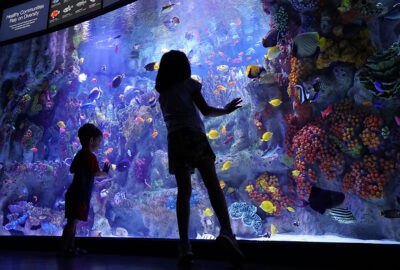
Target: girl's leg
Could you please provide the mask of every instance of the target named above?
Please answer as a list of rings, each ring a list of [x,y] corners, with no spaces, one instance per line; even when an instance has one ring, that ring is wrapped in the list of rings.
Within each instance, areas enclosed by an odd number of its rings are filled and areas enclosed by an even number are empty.
[[[224,195],[220,187],[219,181],[217,176],[215,167],[213,159],[205,159],[198,164],[198,168],[208,192],[211,204],[213,208],[220,223],[222,230],[228,233],[232,233],[230,221],[226,201]]]
[[[190,199],[192,190],[191,183],[191,179],[190,172],[186,169],[181,169],[176,171],[175,175],[177,183],[177,190],[178,188],[176,208],[178,225],[179,230],[180,240],[182,244],[189,244],[188,232],[190,211]]]

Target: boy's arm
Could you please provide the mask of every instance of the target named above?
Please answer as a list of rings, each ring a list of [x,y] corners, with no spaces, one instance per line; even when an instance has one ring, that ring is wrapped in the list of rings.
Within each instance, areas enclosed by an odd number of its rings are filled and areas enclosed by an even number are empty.
[[[223,108],[219,108],[213,107],[208,105],[201,93],[200,91],[196,91],[193,97],[193,99],[196,105],[202,114],[205,116],[215,117],[223,115],[228,114],[241,107],[241,106],[237,105],[243,101],[239,98],[234,99]]]

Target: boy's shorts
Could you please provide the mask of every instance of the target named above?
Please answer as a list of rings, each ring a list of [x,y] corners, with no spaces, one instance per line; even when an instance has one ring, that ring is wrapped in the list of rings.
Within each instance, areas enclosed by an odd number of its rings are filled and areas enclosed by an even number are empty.
[[[83,221],[87,221],[89,209],[89,203],[85,201],[75,200],[77,199],[73,199],[71,200],[66,200],[65,209],[65,218],[70,219],[77,219]]]
[[[169,170],[169,174],[174,174],[180,169],[184,169],[189,170],[192,175],[194,172],[194,168],[198,167],[198,163],[203,160],[210,159],[215,160],[216,157],[211,147],[205,134],[201,132],[188,128],[184,128],[173,132],[168,135],[168,148]]]

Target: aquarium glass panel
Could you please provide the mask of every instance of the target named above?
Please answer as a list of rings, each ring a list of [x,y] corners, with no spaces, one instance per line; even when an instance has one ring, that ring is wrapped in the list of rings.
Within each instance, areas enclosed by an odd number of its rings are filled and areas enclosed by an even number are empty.
[[[179,238],[176,211],[177,191],[175,177],[169,173],[168,160],[167,132],[155,87],[155,81],[162,55],[172,49],[184,51],[190,60],[192,78],[202,84],[201,92],[209,106],[221,108],[235,98],[242,98],[242,107],[230,114],[217,117],[202,117],[208,141],[216,156],[215,165],[220,188],[225,197],[233,230],[238,238],[258,241],[290,241],[399,243],[400,239],[400,78],[400,45],[396,42],[400,34],[396,19],[400,18],[398,6],[378,4],[372,1],[341,1],[296,0],[284,1],[236,0],[182,1],[140,0],[98,17],[65,29],[0,48],[0,235],[61,235],[65,222],[65,195],[74,177],[70,170],[71,163],[81,146],[77,130],[86,123],[94,123],[104,135],[99,149],[95,153],[101,169],[106,161],[111,164],[109,177],[94,178],[88,220],[78,224],[77,235],[95,237]],[[198,169],[191,176],[192,186],[189,236],[193,239],[216,239],[220,226]],[[70,2],[86,8],[100,1],[83,0]],[[52,1],[53,9],[59,1]]]

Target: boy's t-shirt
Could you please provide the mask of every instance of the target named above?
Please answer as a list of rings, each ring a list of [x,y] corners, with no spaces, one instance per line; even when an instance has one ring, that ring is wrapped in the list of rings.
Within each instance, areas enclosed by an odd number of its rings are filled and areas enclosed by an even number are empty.
[[[202,85],[198,82],[190,78],[187,79],[172,86],[167,90],[160,94],[159,100],[165,123],[169,134],[182,128],[191,128],[205,134],[204,124],[200,116],[198,109],[193,100],[193,97],[196,92],[200,92]]]
[[[74,174],[73,181],[68,190],[66,195],[79,200],[86,201],[90,200],[91,193],[94,179],[94,174],[100,171],[99,165],[97,159],[95,155],[89,151],[85,150],[80,150],[74,158],[70,167],[70,172]]]

